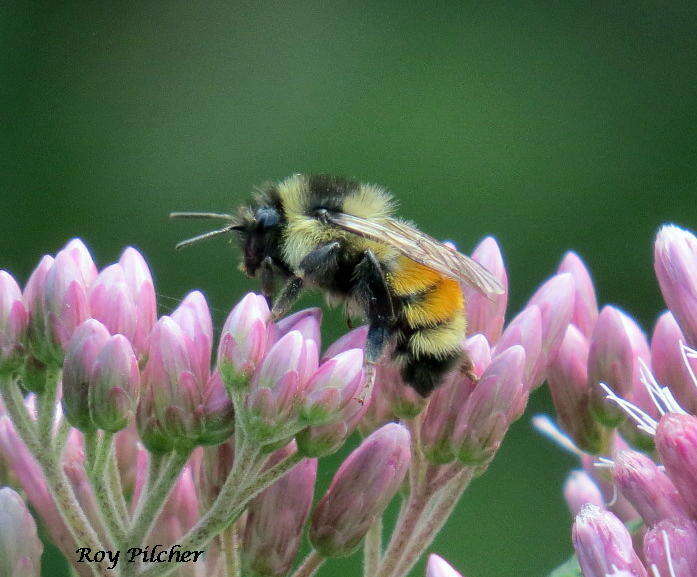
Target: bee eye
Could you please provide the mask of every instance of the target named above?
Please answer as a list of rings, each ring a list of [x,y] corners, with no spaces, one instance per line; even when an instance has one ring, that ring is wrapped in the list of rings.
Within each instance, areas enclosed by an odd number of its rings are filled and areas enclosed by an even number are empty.
[[[256,217],[257,225],[258,229],[265,230],[270,229],[276,227],[279,223],[279,216],[276,210],[269,208],[262,208],[257,211]]]

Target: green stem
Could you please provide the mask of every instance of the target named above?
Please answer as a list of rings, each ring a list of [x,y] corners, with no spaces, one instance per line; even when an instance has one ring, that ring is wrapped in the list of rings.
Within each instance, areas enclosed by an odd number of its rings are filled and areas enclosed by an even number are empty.
[[[224,577],[241,577],[241,563],[239,545],[239,537],[237,523],[224,531],[220,536],[224,562],[223,571]]]
[[[453,512],[461,496],[472,479],[476,469],[468,468],[463,470],[435,495],[424,514],[420,519],[404,550],[392,576],[407,575],[409,572],[433,541]]]
[[[54,439],[54,449],[59,460],[61,456],[71,430],[71,425],[64,416],[61,416],[56,435]]]
[[[207,544],[217,535],[237,520],[251,497],[245,498],[249,493],[241,483],[260,468],[259,448],[243,440],[239,444],[239,450],[236,449],[233,467],[211,508],[201,518],[179,541],[182,550],[198,550]],[[153,567],[140,573],[138,577],[147,577],[164,576],[177,568],[173,563],[168,566]]]
[[[320,555],[316,550],[309,553],[297,570],[293,573],[291,577],[312,577],[324,562],[325,558]]]
[[[120,520],[125,528],[130,523],[130,519],[123,489],[115,450],[113,450],[110,455],[107,468],[109,498],[115,503],[116,510]]]
[[[377,574],[382,552],[382,530],[383,528],[382,517],[379,517],[370,528],[365,538],[363,551],[364,555],[363,572],[363,577],[372,577]]]
[[[38,437],[40,441],[50,448],[53,444],[53,428],[54,424],[57,395],[57,386],[60,375],[60,369],[47,369],[45,375],[45,382],[44,389],[38,396]]]
[[[12,420],[18,433],[41,467],[49,490],[56,506],[72,537],[82,547],[89,547],[93,550],[105,550],[99,538],[76,498],[62,467],[51,449],[39,440],[38,432],[28,415],[17,383],[10,377],[0,384],[6,409]],[[114,574],[101,564],[94,564],[90,567],[94,573],[98,575],[109,576]]]
[[[173,451],[167,463],[163,465],[159,475],[149,492],[141,495],[142,504],[138,516],[134,518],[133,525],[129,533],[126,537],[125,546],[140,546],[151,530],[163,506],[168,495],[190,455],[189,451]]]
[[[117,504],[111,491],[107,469],[113,444],[113,434],[105,431],[97,447],[93,465],[90,476],[98,506],[105,522],[105,526],[112,542],[119,546],[123,543],[126,536],[126,530],[116,508]]]

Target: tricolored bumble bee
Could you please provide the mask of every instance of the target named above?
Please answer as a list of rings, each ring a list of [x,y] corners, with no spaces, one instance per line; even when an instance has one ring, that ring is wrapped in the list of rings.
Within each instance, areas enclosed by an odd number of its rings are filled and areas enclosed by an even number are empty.
[[[275,319],[288,312],[304,288],[312,286],[323,291],[331,303],[344,302],[348,316],[360,315],[367,320],[369,327],[365,355],[370,373],[388,347],[394,360],[399,363],[404,381],[425,397],[438,386],[444,375],[460,362],[467,366],[461,346],[466,330],[466,312],[461,283],[467,284],[487,295],[502,293],[501,285],[489,272],[475,261],[420,231],[412,225],[395,217],[393,197],[383,187],[330,176],[297,174],[262,188],[250,205],[241,207],[236,215],[205,213],[173,213],[173,217],[221,219],[228,222],[224,227],[180,243],[179,247],[225,233],[235,233],[243,250],[242,270],[250,277],[260,277],[263,293],[271,303],[276,279],[281,278],[284,284],[271,307]]]

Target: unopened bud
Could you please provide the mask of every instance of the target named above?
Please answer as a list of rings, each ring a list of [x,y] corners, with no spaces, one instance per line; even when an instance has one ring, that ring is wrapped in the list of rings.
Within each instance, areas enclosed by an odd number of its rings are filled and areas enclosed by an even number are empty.
[[[592,454],[599,454],[606,450],[609,442],[610,431],[593,418],[589,407],[591,392],[588,383],[587,363],[589,346],[587,340],[573,324],[567,327],[564,339],[557,355],[548,368],[547,379],[559,423],[580,449]]]
[[[654,256],[654,269],[665,301],[678,323],[691,347],[697,348],[697,238],[690,232],[675,226],[664,226],[659,232],[655,241]]]
[[[372,524],[382,514],[402,483],[410,463],[410,434],[404,426],[392,423],[384,426],[370,435],[347,458],[336,473],[328,490],[313,512],[310,530],[310,540],[319,553],[327,557],[337,557],[349,555],[356,549]]]
[[[313,499],[317,465],[316,459],[305,459],[297,465],[252,501],[247,510],[247,518],[244,535],[243,560],[250,574],[260,577],[283,577],[290,572],[302,540],[303,528],[309,514]]]
[[[43,550],[43,546],[37,535],[36,525],[24,502],[16,492],[8,487],[2,487],[0,491],[0,574],[4,577],[39,577],[41,570],[41,557]]]
[[[260,295],[249,293],[235,306],[228,316],[223,327],[218,350],[217,361],[219,369],[228,388],[237,388],[248,385],[249,380],[261,361],[267,349],[270,314],[266,300]]]
[[[471,287],[465,287],[464,294],[467,305],[468,327],[468,336],[479,333],[484,335],[490,343],[495,343],[501,335],[508,298],[508,278],[499,246],[494,237],[486,237],[479,244],[472,253],[472,259],[480,264],[498,280],[503,290],[502,294],[490,295],[485,295]]]
[[[667,473],[684,500],[685,504],[689,507],[693,515],[697,515],[697,417],[690,415],[673,413],[669,413],[660,418],[655,437],[656,448],[665,467]]]
[[[570,273],[573,277],[575,292],[575,298],[573,312],[571,321],[586,338],[590,338],[599,314],[594,285],[590,274],[583,260],[575,252],[567,252],[559,266],[558,273]]]
[[[683,518],[688,515],[685,504],[670,478],[647,456],[635,451],[628,450],[618,453],[615,457],[614,478],[620,491],[630,502],[642,517],[647,525],[651,526],[665,519]]]
[[[647,577],[647,572],[633,549],[631,536],[624,524],[613,514],[594,505],[585,505],[577,516],[572,529],[572,539],[584,577],[606,577],[620,571],[624,571],[633,577]]]
[[[28,317],[24,304],[20,288],[12,276],[4,270],[0,270],[0,373],[13,371],[19,367],[24,349],[23,344],[27,327]]]
[[[441,557],[435,554],[431,554],[428,559],[426,570],[426,577],[462,577],[462,575],[458,572]]]
[[[694,577],[697,566],[697,531],[694,521],[687,519],[661,521],[644,535],[644,555],[648,566],[657,570],[656,575],[672,577]]]

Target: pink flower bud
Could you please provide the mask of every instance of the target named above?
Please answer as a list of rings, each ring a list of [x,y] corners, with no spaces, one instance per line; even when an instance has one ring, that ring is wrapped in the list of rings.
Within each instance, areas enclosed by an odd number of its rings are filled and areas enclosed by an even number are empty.
[[[0,373],[15,370],[20,364],[23,351],[23,343],[27,327],[28,317],[24,304],[20,288],[12,276],[4,270],[0,270]]]
[[[249,433],[266,444],[274,443],[294,435],[299,427],[299,412],[302,394],[306,379],[317,367],[315,343],[304,339],[299,331],[291,331],[285,335],[274,345],[266,356],[261,367],[255,376],[246,400],[246,408]],[[308,349],[314,350],[314,357],[308,354]]]
[[[679,327],[672,314],[668,311],[660,316],[656,324],[651,342],[651,363],[652,369],[659,383],[664,386],[668,386],[678,402],[686,411],[693,414],[697,413],[697,387],[690,373],[689,365],[693,373],[697,375],[697,359],[693,358],[684,359],[681,351],[681,342],[685,343],[685,339]]]
[[[423,416],[421,430],[421,439],[425,455],[432,461],[436,463],[447,463],[457,458],[458,447],[453,436],[457,420],[465,405],[470,394],[475,387],[475,383],[466,375],[461,373],[453,373],[433,394]],[[481,334],[476,334],[465,342],[464,349],[473,364],[473,373],[480,378],[491,361],[491,353],[486,337]]]
[[[527,398],[527,390],[522,382],[525,362],[525,352],[521,346],[516,345],[499,354],[494,358],[469,396],[457,419],[453,435],[453,445],[459,447],[458,456],[461,461],[467,464],[483,464],[490,460],[498,449],[511,423],[518,415]]]
[[[370,400],[365,400],[359,397],[352,397],[341,412],[342,418],[334,423],[307,427],[296,435],[298,447],[302,454],[309,457],[323,457],[334,453],[340,449],[348,438],[356,429],[366,413]]]
[[[32,350],[38,350],[39,355],[45,348],[45,340],[47,331],[45,317],[44,296],[46,277],[54,262],[53,256],[45,255],[31,274],[27,282],[23,292],[23,300],[28,315],[27,340]],[[43,382],[39,383],[34,383],[37,385],[36,392],[40,391],[43,387]],[[36,363],[40,362],[37,358]]]
[[[89,304],[91,317],[100,321],[112,334],[121,334],[130,340],[134,338],[137,321],[135,304],[127,284],[122,266],[114,264],[103,269],[89,289]]]
[[[472,259],[484,266],[499,282],[505,291],[501,294],[485,296],[471,287],[466,287],[464,291],[465,301],[467,305],[468,331],[469,335],[480,333],[484,335],[490,343],[495,343],[501,335],[503,326],[508,297],[508,278],[499,246],[494,237],[485,237],[472,253]]]
[[[548,383],[557,414],[557,421],[581,450],[594,454],[602,453],[607,447],[609,439],[609,431],[594,419],[589,409],[590,389],[588,385],[587,364],[589,345],[587,340],[575,325],[571,324],[567,328],[565,336],[556,358],[551,363],[547,372]]]
[[[62,406],[65,417],[72,425],[82,431],[90,431],[94,429],[94,424],[91,419],[89,401],[89,390],[93,380],[94,367],[97,357],[110,337],[108,330],[98,321],[90,318],[76,329],[68,345],[63,370],[62,391],[63,389]]]
[[[435,554],[431,554],[428,559],[426,570],[426,577],[462,577],[462,575],[458,572],[441,557]]]
[[[649,457],[635,451],[627,450],[621,452],[615,456],[614,478],[620,491],[630,502],[643,518],[645,523],[650,526],[655,524],[662,520],[680,518],[687,516],[685,503],[670,479]]]
[[[675,226],[663,226],[656,237],[654,252],[654,269],[665,301],[677,321],[689,344],[692,348],[697,348],[697,238],[690,232]]]
[[[602,309],[591,340],[588,356],[588,375],[591,392],[591,409],[594,415],[599,421],[608,426],[616,426],[625,419],[625,414],[617,407],[607,402],[605,391],[600,387],[600,383],[604,383],[618,396],[624,398],[630,397],[635,385],[639,382],[639,358],[648,363],[650,354],[646,345],[640,342],[639,336],[641,332],[632,319],[615,307],[607,306]]]
[[[577,470],[571,472],[568,476],[564,485],[563,491],[566,502],[571,514],[575,517],[581,510],[584,505],[591,504],[601,508],[605,508],[603,496],[600,489],[594,480],[583,470]]]
[[[691,415],[668,413],[660,419],[656,432],[655,439],[656,448],[665,467],[667,473],[693,514],[697,517],[697,417]]]
[[[575,291],[575,299],[573,312],[571,321],[586,338],[590,338],[599,314],[596,295],[594,285],[590,274],[583,260],[575,252],[567,252],[559,266],[557,273],[570,273],[573,278]]]
[[[336,473],[328,490],[313,512],[309,534],[310,540],[319,553],[328,557],[348,556],[356,549],[372,524],[384,511],[403,481],[410,462],[410,434],[404,426],[392,423],[384,426],[370,435],[347,458]]]
[[[541,353],[535,366],[532,381],[532,387],[536,389],[544,380],[545,372],[549,363],[554,359],[561,344],[567,327],[571,321],[574,310],[575,296],[574,279],[570,273],[562,273],[554,276],[544,283],[534,294],[526,306],[536,305],[540,309],[542,330],[541,339],[542,344]]]
[[[661,521],[644,535],[644,555],[648,566],[657,568],[659,576],[678,577],[693,577],[697,562],[697,532],[694,521],[685,519]]]
[[[248,508],[243,543],[243,562],[249,572],[260,577],[283,577],[289,573],[292,567],[302,540],[303,528],[309,514],[313,499],[314,487],[317,471],[317,459],[305,459],[297,465],[252,501]]]
[[[78,265],[68,253],[61,251],[57,256],[52,266],[46,274],[43,295],[43,318],[36,326],[43,325],[44,335],[36,335],[37,339],[32,345],[35,353],[42,362],[60,364],[63,358],[63,352],[75,329],[89,317],[89,311],[87,295],[87,285],[84,279],[83,274]]]
[[[200,383],[204,383],[208,380],[210,373],[213,333],[211,314],[204,296],[198,291],[193,291],[185,296],[182,302],[172,314],[171,318],[179,325],[183,333],[191,368],[195,378]]]
[[[142,374],[142,392],[136,415],[138,430],[145,445],[151,452],[168,452],[176,447],[187,451],[197,444],[220,442],[232,433],[232,407],[225,394],[219,375],[202,375],[204,364],[204,351],[209,351],[206,316],[193,306],[193,311],[187,311],[178,318],[188,332],[168,316],[160,318],[150,335],[148,361]],[[202,319],[202,328],[197,324]]]
[[[573,544],[576,551],[581,569],[585,577],[605,577],[624,571],[633,577],[648,577],[647,573],[633,548],[631,536],[622,522],[610,512],[589,504],[584,506],[576,518],[572,531]]]
[[[0,491],[0,575],[8,577],[39,577],[41,570],[41,558],[43,550],[43,546],[37,535],[36,525],[23,500],[15,491],[8,487],[2,487]]]
[[[363,386],[363,352],[359,349],[352,349],[336,356],[324,362],[310,379],[305,388],[302,409],[302,416],[309,425],[320,425],[329,424],[342,419],[344,411],[355,397],[360,394]]]
[[[65,253],[74,261],[86,286],[92,285],[98,274],[97,268],[88,249],[82,240],[78,238],[74,238],[68,242],[65,246],[59,253]]]
[[[364,350],[367,337],[368,329],[368,325],[364,325],[354,329],[343,335],[328,347],[322,358],[324,360],[334,357],[341,353],[351,349],[359,349]]]
[[[270,314],[266,301],[262,296],[249,292],[231,311],[223,327],[219,344],[217,360],[218,366],[228,387],[235,387],[246,385],[262,359],[267,349]]]
[[[157,305],[154,285],[150,271],[142,255],[135,248],[129,247],[124,250],[119,260],[122,269],[134,303],[136,312],[136,323],[135,334],[131,340],[134,350],[139,357],[143,357],[147,352],[147,342],[148,336],[156,321]]]
[[[140,376],[137,359],[129,342],[123,335],[119,334],[109,338],[96,358],[93,368],[91,382],[89,388],[89,404],[92,421],[96,427],[113,433],[125,428],[134,416],[140,390]]]
[[[510,322],[496,345],[495,352],[501,352],[515,345],[520,345],[525,349],[526,362],[524,377],[524,382],[528,389],[531,389],[537,373],[542,349],[542,317],[538,306],[533,305],[525,308]]]
[[[322,311],[318,308],[308,308],[300,311],[280,320],[275,324],[274,337],[274,342],[292,331],[296,331],[300,332],[305,340],[315,341],[314,342],[318,351],[321,350],[321,329]]]

